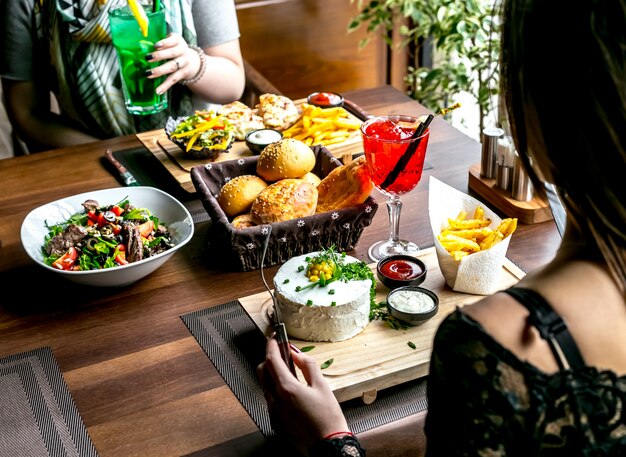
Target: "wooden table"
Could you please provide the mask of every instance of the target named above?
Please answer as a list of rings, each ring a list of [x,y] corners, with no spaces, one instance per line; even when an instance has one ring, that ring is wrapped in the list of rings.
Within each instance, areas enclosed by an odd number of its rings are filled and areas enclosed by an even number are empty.
[[[23,218],[33,208],[56,199],[83,192],[121,185],[102,160],[105,149],[119,150],[142,147],[134,135],[0,161],[0,276],[4,291],[0,299],[0,357],[46,345],[51,345],[69,388],[96,447],[102,457],[195,455],[212,456],[263,454],[264,438],[180,319],[183,314],[216,305],[264,290],[257,272],[226,272],[209,268],[197,254],[206,242],[199,226],[194,239],[161,268],[141,282],[122,289],[89,289],[51,281],[49,275],[31,262],[21,247],[19,231]],[[426,171],[418,187],[404,197],[400,234],[422,245],[432,244],[427,208],[427,185],[430,174],[467,193],[468,168],[479,161],[480,145],[439,118],[434,121],[426,160],[434,167]],[[527,271],[540,267],[553,257],[560,239],[552,221],[520,226],[511,242],[507,257]],[[407,447],[418,448],[422,443],[418,426],[423,417],[412,417],[361,434],[369,455],[401,455]],[[427,109],[389,86],[350,92],[344,94],[373,114],[400,113],[422,115]],[[356,249],[349,254],[367,261],[367,246],[388,234],[388,220],[383,196],[376,194],[381,206],[371,226],[366,228]],[[267,270],[271,276],[276,267]]]

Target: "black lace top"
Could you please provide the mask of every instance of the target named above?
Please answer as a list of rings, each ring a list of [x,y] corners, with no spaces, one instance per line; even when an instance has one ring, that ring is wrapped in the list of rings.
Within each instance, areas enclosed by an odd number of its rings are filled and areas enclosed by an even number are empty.
[[[457,309],[443,321],[436,334],[428,382],[429,411],[426,419],[427,457],[478,456],[626,456],[626,376],[618,377],[611,371],[601,371],[585,365],[566,369],[551,375],[546,374],[518,358],[488,335],[479,323]]]

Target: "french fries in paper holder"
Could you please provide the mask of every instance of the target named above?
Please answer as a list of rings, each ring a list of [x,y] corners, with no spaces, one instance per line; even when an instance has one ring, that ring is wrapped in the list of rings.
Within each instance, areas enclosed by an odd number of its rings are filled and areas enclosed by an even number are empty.
[[[489,295],[498,291],[502,267],[511,237],[517,225],[517,219],[507,219],[503,220],[481,202],[466,194],[461,192],[431,176],[429,182],[429,215],[439,265],[447,285],[456,291],[473,294]]]

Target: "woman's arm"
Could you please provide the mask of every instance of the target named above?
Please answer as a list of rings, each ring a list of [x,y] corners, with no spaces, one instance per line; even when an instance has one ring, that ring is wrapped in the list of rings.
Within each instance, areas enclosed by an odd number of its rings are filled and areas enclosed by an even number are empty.
[[[42,94],[37,89],[33,81],[18,81],[2,78],[2,85],[6,106],[7,114],[18,137],[27,144],[31,152],[40,151],[90,142],[98,140],[99,139],[80,130],[58,115],[50,111],[50,94]]]

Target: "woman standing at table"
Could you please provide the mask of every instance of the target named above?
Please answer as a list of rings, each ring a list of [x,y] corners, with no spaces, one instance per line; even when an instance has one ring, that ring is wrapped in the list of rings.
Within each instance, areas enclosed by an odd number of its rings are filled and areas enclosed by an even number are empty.
[[[517,149],[539,177],[556,185],[567,209],[567,228],[555,259],[543,269],[526,276],[518,285],[451,313],[441,324],[435,338],[428,384],[429,411],[426,420],[427,456],[557,456],[626,455],[626,184],[626,0],[598,0],[568,5],[563,2],[535,0],[509,0],[505,1],[502,37],[502,83]],[[269,408],[277,424],[315,455],[363,455],[321,373],[313,360],[302,353],[293,355],[308,381],[308,387],[295,380],[281,361],[275,341],[269,341],[263,373]]]
[[[108,11],[127,4],[126,0],[112,0],[97,2],[86,0],[3,0],[0,22],[0,37],[3,43],[3,52],[0,58],[0,71],[7,110],[14,129],[31,151],[67,146],[163,127],[168,116],[190,115],[194,108],[193,101],[201,102],[226,103],[238,99],[244,91],[245,78],[239,42],[239,29],[233,0],[160,0],[170,35],[156,44],[151,61],[162,63],[145,77],[154,78],[166,75],[166,80],[156,89],[160,94],[170,90],[169,109],[155,115],[132,116],[125,109],[116,57],[109,35]],[[54,93],[59,105],[60,115],[51,111],[50,92]]]

